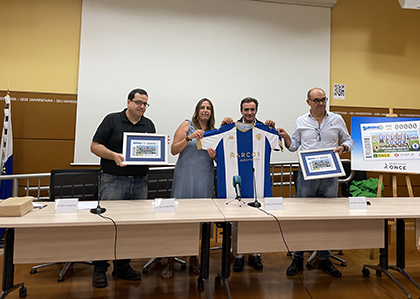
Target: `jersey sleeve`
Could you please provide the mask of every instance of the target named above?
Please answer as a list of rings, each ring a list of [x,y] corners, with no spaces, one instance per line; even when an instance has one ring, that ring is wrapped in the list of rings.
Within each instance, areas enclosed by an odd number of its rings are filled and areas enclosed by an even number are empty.
[[[204,133],[204,137],[200,140],[197,139],[196,143],[197,145],[197,149],[199,150],[203,149],[206,150],[211,148],[216,149],[219,143],[222,141],[225,134],[224,133],[228,131],[234,127],[234,123],[229,125],[225,125],[218,129],[214,129],[206,132]]]
[[[273,128],[270,128],[270,127],[263,124],[257,124],[256,127],[262,131],[264,132],[264,134],[268,141],[272,149],[277,151],[279,150],[283,151],[283,145],[282,140],[280,136],[277,131]]]

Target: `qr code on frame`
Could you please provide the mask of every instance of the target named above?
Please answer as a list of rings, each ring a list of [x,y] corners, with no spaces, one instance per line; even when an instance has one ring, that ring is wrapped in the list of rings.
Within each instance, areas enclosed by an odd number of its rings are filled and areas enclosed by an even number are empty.
[[[334,84],[334,94],[333,98],[335,99],[339,99],[344,100],[345,98],[345,85],[343,84]]]

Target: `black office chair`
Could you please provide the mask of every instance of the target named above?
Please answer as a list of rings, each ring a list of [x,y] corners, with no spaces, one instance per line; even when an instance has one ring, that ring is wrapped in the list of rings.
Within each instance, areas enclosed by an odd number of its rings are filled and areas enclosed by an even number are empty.
[[[174,168],[172,167],[162,167],[160,168],[150,169],[148,176],[148,199],[163,198],[170,198],[171,196]],[[142,273],[146,275],[149,271],[149,267],[156,261],[162,259],[159,257],[152,257],[143,267]],[[175,261],[181,265],[181,269],[184,270],[187,268],[186,262],[183,260],[175,257]]]
[[[55,199],[68,198],[77,198],[81,201],[83,200],[98,201],[98,181],[100,177],[101,170],[97,169],[60,169],[58,170],[52,170],[50,178],[49,201],[55,201]],[[72,268],[75,262],[53,262],[39,265],[32,267],[30,273],[33,274],[37,273],[37,269],[52,265],[65,264],[59,274],[57,281],[60,282],[64,281],[64,276],[69,268]],[[76,262],[93,265],[91,261]]]
[[[367,175],[366,171],[359,171],[355,170],[353,176],[350,181],[341,183],[341,190],[342,196],[347,197],[352,197],[352,195],[349,191],[352,181],[358,181],[367,180]],[[349,177],[352,171],[351,168],[351,164],[349,163],[343,163],[343,167],[346,173],[346,177]]]
[[[316,250],[312,252],[312,253],[308,259],[306,265],[307,268],[312,268],[312,262],[315,258],[317,254],[317,252]],[[330,258],[334,259],[340,262],[340,264],[342,267],[346,267],[346,261],[343,259],[338,257],[338,256],[331,254],[330,253]],[[294,183],[296,194],[297,192],[298,183],[297,185],[298,170],[294,170],[293,173]],[[339,254],[342,254],[342,251],[339,251]]]

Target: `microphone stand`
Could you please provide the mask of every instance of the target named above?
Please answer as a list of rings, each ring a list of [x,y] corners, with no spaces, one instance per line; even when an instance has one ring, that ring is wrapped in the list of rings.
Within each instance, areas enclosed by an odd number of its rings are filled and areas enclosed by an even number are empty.
[[[241,185],[241,177],[239,176],[234,176],[233,179],[233,184],[235,189],[236,195],[235,199],[229,200],[231,201],[226,202],[226,206],[227,205],[231,202],[237,200],[239,205],[239,207],[241,207],[241,203],[246,204],[243,200],[242,202],[241,195],[240,187]]]
[[[253,175],[254,179],[254,194],[255,198],[254,202],[247,203],[249,204],[247,205],[253,207],[257,208],[261,207],[261,203],[259,201],[258,203],[257,196],[256,182],[255,173],[255,168],[252,168]]]
[[[241,202],[242,204],[246,204],[241,198],[241,197],[237,195],[235,198],[236,199],[229,200],[231,201],[226,202],[226,206],[227,205],[232,202],[234,201],[238,201],[239,208],[240,206],[241,208]]]
[[[98,203],[96,208],[93,208],[89,211],[93,214],[98,214],[98,215],[102,214],[106,212],[106,208],[104,208],[100,207],[100,190],[101,178],[102,170],[98,172]]]

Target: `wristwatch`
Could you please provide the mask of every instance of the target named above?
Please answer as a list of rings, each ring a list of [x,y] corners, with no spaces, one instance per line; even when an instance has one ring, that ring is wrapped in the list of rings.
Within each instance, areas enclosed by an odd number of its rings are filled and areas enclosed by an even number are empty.
[[[188,136],[187,134],[185,138],[185,139],[188,143],[192,141],[191,140]]]
[[[347,149],[345,145],[341,145],[343,148],[343,153],[347,152]]]

